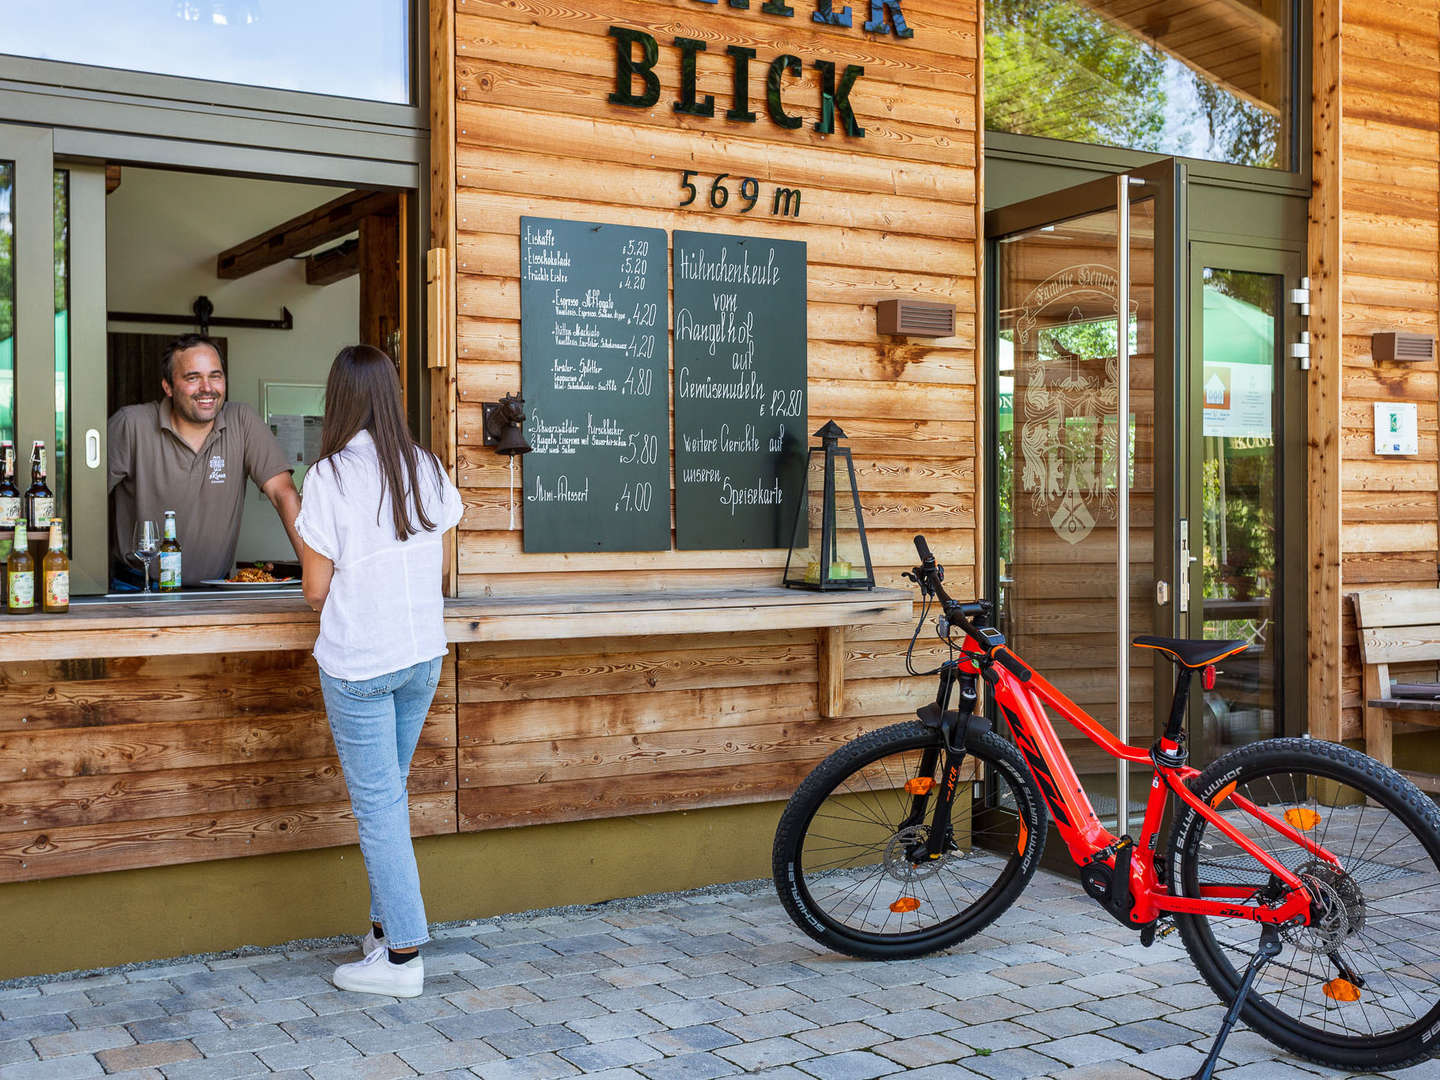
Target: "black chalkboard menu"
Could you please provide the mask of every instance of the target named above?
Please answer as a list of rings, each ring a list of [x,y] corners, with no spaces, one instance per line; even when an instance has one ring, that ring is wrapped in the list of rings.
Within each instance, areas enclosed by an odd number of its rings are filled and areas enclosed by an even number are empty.
[[[677,546],[685,550],[789,547],[795,516],[804,491],[807,438],[807,264],[805,243],[677,231],[673,234],[675,487]]]
[[[522,389],[527,415],[524,433],[533,450],[523,458],[525,552],[633,551],[670,549],[669,456],[667,237],[663,230],[527,217],[521,219],[521,335]]]

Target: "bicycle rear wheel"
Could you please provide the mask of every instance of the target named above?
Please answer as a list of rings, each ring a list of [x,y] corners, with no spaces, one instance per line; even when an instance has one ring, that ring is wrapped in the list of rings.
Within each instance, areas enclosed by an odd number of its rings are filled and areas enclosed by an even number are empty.
[[[857,957],[891,959],[922,955],[950,946],[987,926],[1012,903],[1036,870],[1047,827],[1046,811],[1015,747],[991,731],[969,740],[966,762],[979,761],[996,780],[997,798],[985,805],[964,782],[952,808],[947,852],[938,859],[917,858],[929,837],[945,762],[940,732],[913,721],[872,732],[843,747],[820,764],[791,798],[778,826],[773,851],[774,880],[785,908],[802,931],[831,948]]]
[[[1294,1053],[1340,1068],[1360,1071],[1402,1066],[1429,1057],[1440,1037],[1440,813],[1431,800],[1398,774],[1352,749],[1319,740],[1272,739],[1244,747],[1220,758],[1192,782],[1192,790],[1253,843],[1301,879],[1312,897],[1310,924],[1280,930],[1282,951],[1258,979],[1241,1018],[1265,1037]],[[1178,895],[1199,896],[1204,885],[1239,886],[1249,891],[1248,903],[1282,903],[1287,891],[1261,864],[1195,811],[1187,809],[1178,819],[1170,847],[1171,880]],[[1178,916],[1176,921],[1189,952],[1207,982],[1225,1002],[1231,1001],[1260,937],[1257,923],[1203,916]],[[1243,797],[1339,858],[1339,869],[1236,806],[1232,796]]]

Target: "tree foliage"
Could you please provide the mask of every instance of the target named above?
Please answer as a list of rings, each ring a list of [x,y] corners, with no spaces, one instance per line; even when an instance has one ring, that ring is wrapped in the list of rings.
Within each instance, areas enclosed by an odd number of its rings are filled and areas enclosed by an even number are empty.
[[[1279,118],[1140,39],[1128,35],[1079,0],[987,0],[985,44],[986,127],[992,130],[1261,166],[1280,165]]]

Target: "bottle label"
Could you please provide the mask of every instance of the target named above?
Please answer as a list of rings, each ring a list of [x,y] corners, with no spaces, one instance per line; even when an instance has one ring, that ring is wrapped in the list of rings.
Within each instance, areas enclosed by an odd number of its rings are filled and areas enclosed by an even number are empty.
[[[163,532],[163,538],[169,540],[177,540],[176,521],[173,515],[167,515],[164,521]]]
[[[0,524],[12,522],[20,518],[22,512],[21,507],[21,498],[17,496],[0,496]]]
[[[8,572],[8,606],[11,611],[33,609],[34,603],[34,571]]]
[[[159,559],[159,587],[162,591],[173,590],[179,590],[182,586],[182,552],[161,552]]]
[[[69,570],[45,572],[45,594],[44,603],[46,607],[66,607],[69,603],[70,593]]]
[[[32,528],[48,528],[54,509],[54,497],[36,497],[31,502],[31,519],[29,523]]]

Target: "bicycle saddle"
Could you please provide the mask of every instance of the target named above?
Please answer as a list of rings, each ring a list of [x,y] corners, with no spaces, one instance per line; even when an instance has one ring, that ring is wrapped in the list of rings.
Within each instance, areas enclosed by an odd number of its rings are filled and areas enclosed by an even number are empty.
[[[1187,668],[1195,669],[1201,668],[1237,653],[1248,646],[1248,640],[1218,640],[1171,638],[1142,635],[1132,638],[1132,646],[1157,649]]]

